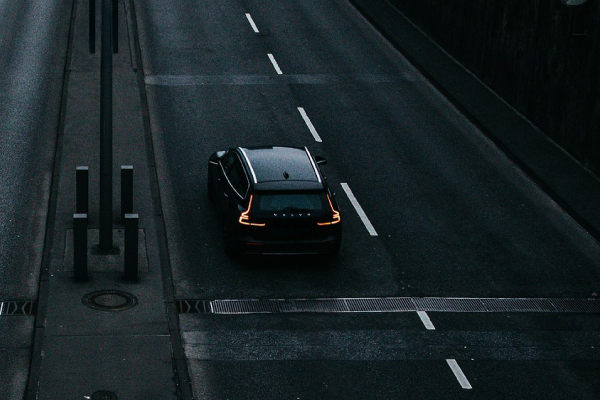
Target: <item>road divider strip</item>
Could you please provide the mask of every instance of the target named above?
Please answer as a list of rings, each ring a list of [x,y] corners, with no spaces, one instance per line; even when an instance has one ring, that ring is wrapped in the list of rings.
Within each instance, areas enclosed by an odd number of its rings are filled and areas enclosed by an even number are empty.
[[[245,13],[246,17],[252,28],[255,33],[259,33],[259,31],[257,27],[250,14],[249,13]]]
[[[273,55],[274,54],[268,53],[268,57],[270,60],[274,68],[279,75],[283,74],[283,73]]]
[[[462,370],[455,359],[446,359],[447,364],[449,365],[452,371],[463,389],[472,389],[472,387]]]
[[[311,121],[303,107],[298,107],[298,110],[302,117],[309,130],[314,138],[316,142],[322,142],[322,140],[320,136]]]
[[[357,200],[347,183],[340,183],[344,191],[355,209],[368,231],[371,236],[378,236],[378,235],[366,214]]]

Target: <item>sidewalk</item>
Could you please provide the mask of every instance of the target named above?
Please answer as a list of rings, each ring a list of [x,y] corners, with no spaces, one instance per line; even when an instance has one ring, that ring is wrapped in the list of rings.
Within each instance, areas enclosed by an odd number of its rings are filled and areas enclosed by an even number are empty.
[[[600,209],[597,205],[600,198],[600,180],[592,174],[573,158],[500,98],[472,74],[439,47],[386,0],[349,0],[430,80],[451,101],[531,179],[598,242],[600,242]]]
[[[139,88],[136,73],[135,45],[131,38],[131,22],[125,12],[130,4],[119,3],[119,53],[114,55],[113,108],[114,122],[113,126],[114,170],[113,186],[114,242],[122,251],[119,255],[109,256],[93,255],[90,250],[97,242],[99,183],[99,120],[100,27],[98,22],[96,54],[90,55],[88,49],[88,1],[77,1],[65,119],[59,175],[51,261],[47,275],[42,281],[41,294],[29,395],[34,388],[38,399],[91,399],[98,390],[112,392],[120,399],[176,399],[177,388],[159,250],[150,178],[152,172],[149,167]],[[134,165],[134,212],[139,214],[140,241],[139,256],[139,283],[128,283],[123,280],[123,228],[118,221],[120,217],[120,165]],[[72,216],[75,211],[75,170],[77,166],[89,166],[90,210],[88,265],[89,282],[75,283],[73,279]],[[135,296],[133,307],[120,311],[105,311],[84,306],[84,297],[98,291],[119,291]],[[109,292],[95,297],[100,305],[127,306],[125,298],[114,292]],[[95,14],[100,22],[100,1]]]

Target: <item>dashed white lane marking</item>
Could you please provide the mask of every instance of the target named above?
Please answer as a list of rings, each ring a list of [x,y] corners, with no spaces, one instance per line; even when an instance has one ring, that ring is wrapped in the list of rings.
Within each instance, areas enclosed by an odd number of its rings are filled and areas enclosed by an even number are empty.
[[[4,302],[0,302],[0,315],[2,315],[4,307]]]
[[[303,107],[298,107],[298,111],[299,111],[303,119],[314,138],[316,142],[322,142],[322,140],[311,121],[304,109]]]
[[[278,75],[279,74],[283,74],[283,73],[273,55],[274,54],[268,53],[268,56],[275,69]]]
[[[355,209],[371,236],[378,236],[378,235],[373,226],[360,205],[355,197],[352,192],[347,183],[341,183],[342,187]]]
[[[447,359],[446,361],[447,363],[450,367],[460,384],[463,389],[472,389],[472,387],[458,364],[455,359]]]
[[[428,331],[429,330],[435,330],[435,328],[429,317],[425,311],[417,311],[418,314],[422,322]]]
[[[250,14],[249,13],[245,13],[246,17],[252,28],[255,33],[259,33],[259,31],[257,27]]]

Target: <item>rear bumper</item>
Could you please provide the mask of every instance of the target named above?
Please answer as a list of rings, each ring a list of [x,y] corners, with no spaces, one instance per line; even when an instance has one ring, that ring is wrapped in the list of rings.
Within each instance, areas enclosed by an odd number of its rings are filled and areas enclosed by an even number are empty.
[[[276,255],[313,254],[334,254],[339,251],[341,243],[341,236],[327,236],[326,238],[315,240],[289,240],[261,239],[251,236],[243,236],[234,240],[232,244],[234,249],[238,252],[244,254],[271,254]]]

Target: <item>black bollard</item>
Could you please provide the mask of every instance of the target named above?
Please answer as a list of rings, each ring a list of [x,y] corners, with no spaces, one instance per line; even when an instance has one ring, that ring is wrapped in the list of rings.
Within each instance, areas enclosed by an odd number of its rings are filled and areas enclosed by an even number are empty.
[[[126,214],[124,220],[124,275],[124,279],[128,281],[138,281],[138,231],[138,214]]]
[[[119,32],[118,25],[118,0],[113,0],[112,11],[112,39],[113,53],[118,53],[118,36]]]
[[[95,11],[96,5],[95,0],[89,0],[89,52],[94,55],[95,51],[95,42],[96,38],[95,31]]]
[[[77,166],[76,169],[76,214],[88,214],[89,200],[89,171],[87,166]]]
[[[125,215],[133,213],[133,166],[129,165],[122,165],[121,168],[121,220],[124,224]]]
[[[87,253],[88,243],[87,220],[87,214],[83,213],[73,214],[73,256],[74,280],[77,282],[83,282],[88,280],[88,264]]]

